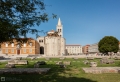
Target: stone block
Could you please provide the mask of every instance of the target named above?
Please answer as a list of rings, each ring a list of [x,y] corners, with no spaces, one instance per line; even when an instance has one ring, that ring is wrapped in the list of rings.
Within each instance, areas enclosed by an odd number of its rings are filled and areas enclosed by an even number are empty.
[[[16,60],[22,60],[22,57],[16,57]]]
[[[72,63],[70,61],[66,61],[62,63],[65,65],[70,65]]]
[[[12,61],[8,61],[8,64],[15,64],[14,60],[10,60]]]
[[[61,60],[66,59],[64,57],[60,57]]]
[[[96,67],[97,66],[97,62],[90,62],[90,67]]]
[[[86,64],[89,64],[89,61],[87,60],[83,61],[84,63],[84,64],[88,65]]]
[[[13,64],[7,64],[6,63],[5,68],[15,68],[15,65]]]
[[[35,57],[31,57],[31,61],[32,60],[38,59]]]
[[[16,64],[22,64],[27,65],[28,63],[28,61],[26,60],[19,60],[19,62],[18,60]]]
[[[9,63],[7,64],[23,64],[27,65],[28,63],[28,61],[26,60],[12,60],[7,62]]]
[[[110,64],[114,63],[114,60],[112,59],[102,59],[101,58],[100,63],[104,64],[102,63],[106,64]]]
[[[50,60],[50,58],[48,57],[44,58],[47,60]]]
[[[93,57],[88,57],[85,59],[89,60],[93,60],[95,58]]]
[[[62,61],[58,61],[57,63],[56,61],[56,65],[60,65],[64,63]]]
[[[76,60],[79,58],[77,57],[72,58],[75,60]]]
[[[113,59],[117,60],[120,60],[120,57],[116,57]]]

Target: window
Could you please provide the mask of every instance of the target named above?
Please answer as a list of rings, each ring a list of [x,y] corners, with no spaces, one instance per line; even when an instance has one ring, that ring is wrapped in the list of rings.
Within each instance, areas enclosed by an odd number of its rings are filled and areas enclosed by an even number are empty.
[[[24,47],[26,47],[26,43],[24,43]]]
[[[41,40],[38,41],[41,42]]]
[[[32,53],[32,49],[30,49],[29,52]]]
[[[61,28],[60,31],[61,33]]]
[[[30,42],[30,46],[32,46],[32,42]]]
[[[5,49],[5,53],[8,53],[8,49]]]
[[[12,43],[11,46],[14,47],[14,43]]]
[[[8,43],[6,43],[6,47],[8,47]]]
[[[17,48],[20,48],[20,44],[17,44]]]
[[[23,53],[26,53],[26,49],[23,49]]]
[[[11,49],[11,53],[14,53],[14,49]]]

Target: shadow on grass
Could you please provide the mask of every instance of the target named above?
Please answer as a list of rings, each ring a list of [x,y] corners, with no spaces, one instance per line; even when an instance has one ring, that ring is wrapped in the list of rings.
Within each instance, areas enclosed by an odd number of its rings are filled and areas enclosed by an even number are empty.
[[[19,80],[19,82],[92,82],[96,82],[98,81],[93,81],[89,79],[81,77],[82,78],[78,77],[74,77],[76,76],[69,74],[71,73],[66,73],[66,71],[71,71],[71,68],[70,70],[68,65],[66,68],[61,68],[57,65],[53,64],[48,64],[46,65],[41,65],[40,69],[41,68],[51,68],[51,70],[46,74],[22,74],[20,75],[16,74],[18,75],[14,75],[8,74],[0,75],[1,77],[10,78],[13,79],[11,78],[15,78],[11,81],[14,82],[18,82],[17,80]],[[7,80],[9,81],[10,79]],[[74,75],[74,72],[73,73]]]

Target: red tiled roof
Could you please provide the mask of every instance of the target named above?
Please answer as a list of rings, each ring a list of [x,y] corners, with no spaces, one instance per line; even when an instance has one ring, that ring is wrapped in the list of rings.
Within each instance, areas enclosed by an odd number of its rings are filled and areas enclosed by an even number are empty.
[[[53,30],[49,31],[52,32],[56,32]]]

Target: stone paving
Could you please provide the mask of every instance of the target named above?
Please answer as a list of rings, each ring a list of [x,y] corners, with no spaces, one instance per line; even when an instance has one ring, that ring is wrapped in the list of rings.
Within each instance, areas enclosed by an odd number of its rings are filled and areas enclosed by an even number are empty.
[[[52,68],[11,68],[9,69],[0,69],[0,74],[45,74]]]
[[[108,73],[120,73],[120,67],[90,67],[88,68],[81,68],[83,69],[85,73],[91,73],[95,74]]]

